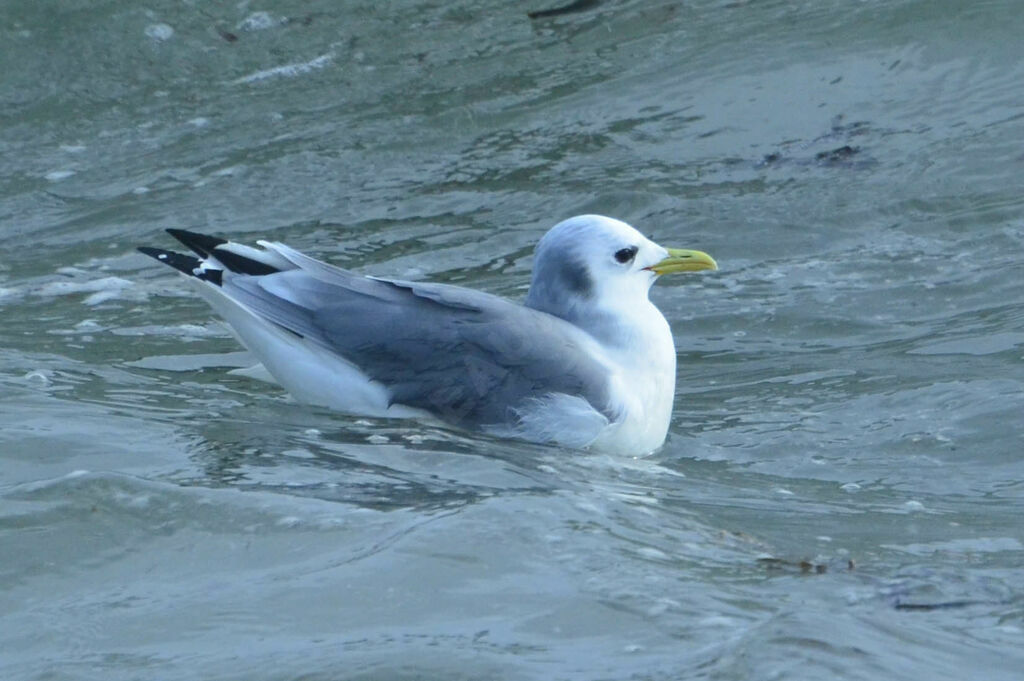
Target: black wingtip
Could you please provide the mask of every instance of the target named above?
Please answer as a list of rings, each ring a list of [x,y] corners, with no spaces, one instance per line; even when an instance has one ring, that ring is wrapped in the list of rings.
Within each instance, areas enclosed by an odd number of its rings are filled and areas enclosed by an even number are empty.
[[[232,272],[259,276],[279,272],[278,268],[255,259],[241,255],[227,248],[217,248],[230,243],[224,239],[180,229],[173,228],[165,230],[171,235],[202,258],[214,257],[223,265]]]
[[[278,268],[272,266],[267,264],[238,254],[232,251],[225,249],[220,249],[213,255],[217,260],[228,269],[235,273],[259,276],[279,272]]]
[[[183,273],[221,286],[222,274],[220,270],[211,269],[205,270],[201,269],[201,261],[193,256],[157,248],[144,246],[138,247],[138,251],[163,263]]]
[[[227,243],[227,240],[217,237],[197,233],[181,229],[170,228],[165,231],[172,236],[199,256],[204,258],[209,257],[213,250],[218,246]]]

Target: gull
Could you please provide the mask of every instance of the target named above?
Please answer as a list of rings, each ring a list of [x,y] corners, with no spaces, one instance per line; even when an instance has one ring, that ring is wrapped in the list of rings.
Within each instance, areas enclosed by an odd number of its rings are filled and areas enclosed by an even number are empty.
[[[633,455],[648,454],[662,445],[667,435],[675,393],[676,353],[669,323],[647,296],[653,283],[664,274],[718,269],[714,260],[703,251],[663,248],[623,221],[597,215],[581,215],[557,223],[537,243],[529,291],[522,305],[491,294],[451,285],[364,276],[314,259],[279,242],[257,241],[261,249],[179,229],[166,230],[196,255],[148,247],[138,249],[181,272],[276,381],[297,400],[356,415],[422,419],[498,436],[579,449]]]

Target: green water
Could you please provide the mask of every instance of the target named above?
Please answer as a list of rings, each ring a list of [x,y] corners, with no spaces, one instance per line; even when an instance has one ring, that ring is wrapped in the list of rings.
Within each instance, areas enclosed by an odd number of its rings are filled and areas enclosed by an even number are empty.
[[[600,2],[576,12],[532,20],[526,14],[557,3],[93,2],[0,1],[0,563],[0,677],[7,679],[1019,679],[1024,668],[1024,457],[1024,18],[1016,1]],[[556,221],[587,211],[623,218],[660,242],[712,252],[722,270],[660,284],[652,295],[673,325],[679,356],[677,400],[668,443],[647,459],[586,454],[476,437],[409,422],[357,419],[295,404],[276,388],[229,372],[247,358],[182,280],[134,251],[136,245],[172,246],[163,228],[183,227],[244,240],[271,238],[365,274],[451,282],[521,299],[528,284],[533,243]]]

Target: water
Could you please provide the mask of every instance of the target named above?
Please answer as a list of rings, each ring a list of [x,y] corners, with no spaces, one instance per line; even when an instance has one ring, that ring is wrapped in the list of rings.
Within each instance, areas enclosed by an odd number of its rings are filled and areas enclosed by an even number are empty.
[[[1024,666],[1024,473],[1020,427],[1024,410],[1024,47],[1019,3],[918,1],[602,2],[580,11],[531,21],[525,14],[557,3],[108,2],[7,2],[0,6],[0,458],[0,677],[7,679],[683,679],[1018,679]],[[405,422],[356,419],[294,404],[275,388],[230,372],[247,359],[183,282],[132,249],[139,244],[170,246],[164,227],[192,228],[241,239],[274,238],[361,272],[464,284],[515,298],[525,294],[532,244],[557,219],[595,211],[625,219],[666,244],[707,249],[723,269],[663,283],[652,294],[673,324],[680,359],[678,396],[668,443],[648,458],[601,456],[488,439]]]

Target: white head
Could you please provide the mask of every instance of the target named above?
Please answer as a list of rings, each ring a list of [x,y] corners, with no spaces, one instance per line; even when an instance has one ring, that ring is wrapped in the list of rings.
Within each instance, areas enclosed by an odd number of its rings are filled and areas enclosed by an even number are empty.
[[[616,338],[608,337],[611,332],[622,327],[621,320],[650,313],[649,290],[660,274],[717,268],[713,258],[699,251],[667,249],[653,242],[625,222],[598,215],[581,215],[561,222],[546,233],[537,245],[531,284],[526,301],[527,306],[558,316],[588,331],[601,341],[616,342]]]

